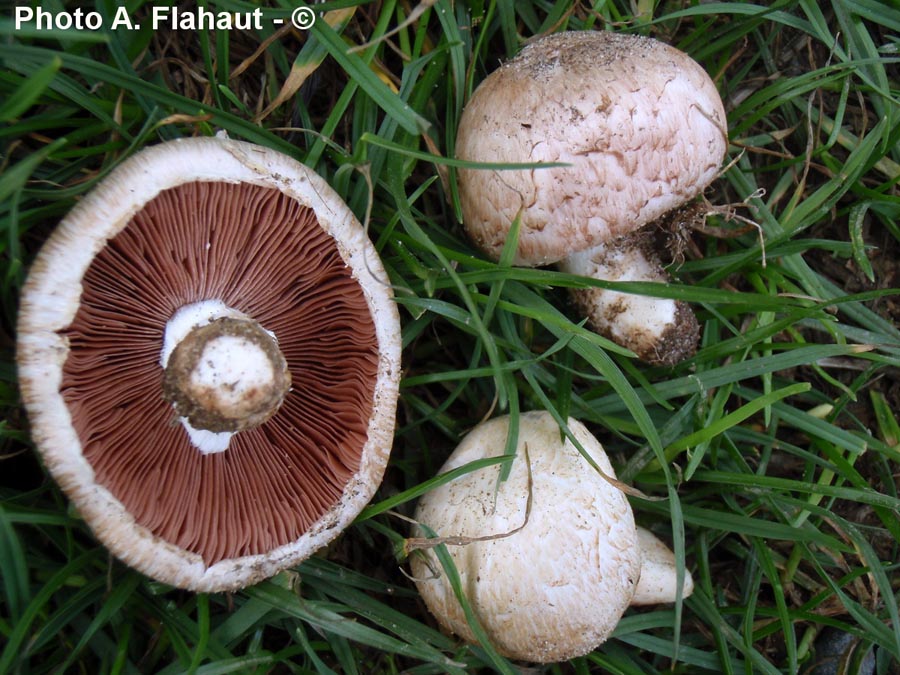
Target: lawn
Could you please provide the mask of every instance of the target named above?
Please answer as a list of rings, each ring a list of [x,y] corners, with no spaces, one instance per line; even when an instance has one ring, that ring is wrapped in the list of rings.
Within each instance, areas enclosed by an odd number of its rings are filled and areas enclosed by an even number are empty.
[[[892,0],[785,0],[768,5],[730,2],[375,1],[340,0],[315,5],[315,25],[300,30],[287,21],[295,4],[280,0],[264,3],[259,27],[200,30],[151,20],[154,2],[131,0],[122,14],[113,0],[56,1],[42,8],[69,12],[74,25],[18,25],[11,8],[0,13],[0,304],[0,405],[0,673],[14,673],[624,673],[900,673],[900,496],[900,7]],[[287,153],[322,175],[363,222],[389,273],[402,323],[403,372],[394,447],[381,490],[346,532],[317,556],[267,581],[234,593],[194,594],[148,579],[109,556],[40,465],[19,398],[15,361],[17,299],[31,260],[60,219],[117,164],[147,145],[220,132]],[[527,269],[489,260],[466,236],[461,224],[453,150],[462,109],[477,84],[537,34],[582,29],[604,29],[653,36],[690,54],[712,77],[726,106],[730,149],[720,177],[703,194],[708,205],[670,229],[672,284],[621,283],[616,289],[683,299],[695,309],[703,331],[697,354],[676,366],[650,366],[584,326],[567,291],[591,282],[550,268]],[[629,610],[608,642],[569,663],[536,667],[510,662],[486,644],[468,646],[438,630],[411,582],[404,547],[417,498],[464,435],[484,418],[541,409],[583,421],[604,445],[620,480],[629,486],[636,520],[668,542],[696,581],[695,591],[680,603]],[[200,5],[214,11],[252,12],[258,4],[236,0],[207,0]],[[75,28],[76,4],[102,24]]]

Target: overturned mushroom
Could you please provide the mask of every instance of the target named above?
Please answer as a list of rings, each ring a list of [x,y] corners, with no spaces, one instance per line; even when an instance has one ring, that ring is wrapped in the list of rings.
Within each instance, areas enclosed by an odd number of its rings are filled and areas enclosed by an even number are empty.
[[[456,156],[467,161],[503,163],[562,163],[567,166],[522,170],[489,171],[463,168],[458,172],[460,197],[465,227],[477,245],[496,260],[505,243],[511,223],[519,216],[521,224],[515,263],[532,266],[559,262],[564,271],[614,281],[668,281],[646,237],[631,233],[699,195],[717,175],[727,148],[726,120],[722,102],[711,79],[696,62],[680,51],[653,39],[634,35],[587,31],[555,34],[534,41],[483,81],[466,105],[458,130]],[[689,307],[683,302],[591,288],[575,295],[594,328],[653,364],[674,364],[695,352],[700,327]]]
[[[510,658],[540,662],[566,660],[589,652],[607,639],[638,592],[639,602],[672,602],[676,596],[676,565],[658,552],[664,545],[646,530],[636,529],[630,505],[621,491],[609,479],[615,474],[601,445],[582,424],[570,418],[568,428],[606,477],[589,464],[569,439],[561,440],[559,427],[548,412],[531,412],[520,415],[516,453],[508,479],[499,483],[499,465],[467,473],[424,494],[416,509],[417,539],[430,530],[441,540],[446,537],[465,597],[496,649]],[[426,545],[411,556],[411,569],[422,597],[443,628],[472,643],[477,640],[434,552]],[[479,425],[465,437],[441,469],[442,473],[480,459],[502,455],[509,430],[509,417],[501,417]],[[683,597],[693,588],[689,573],[685,572]],[[648,546],[646,582],[639,581],[644,574],[643,546]]]
[[[37,256],[23,290],[18,325],[18,364],[22,393],[37,447],[48,469],[98,537],[119,558],[157,580],[199,591],[227,590],[249,585],[309,556],[345,528],[373,495],[384,471],[391,448],[399,378],[399,319],[378,254],[350,210],[318,175],[279,152],[222,138],[199,138],[171,142],[147,149],[121,164],[64,219]]]

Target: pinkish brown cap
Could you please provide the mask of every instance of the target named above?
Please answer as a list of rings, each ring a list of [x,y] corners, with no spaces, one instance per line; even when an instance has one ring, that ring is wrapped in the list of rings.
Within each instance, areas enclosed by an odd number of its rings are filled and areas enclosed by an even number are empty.
[[[522,215],[516,264],[541,265],[559,261],[568,255],[625,234],[652,221],[699,194],[716,177],[727,148],[726,118],[719,94],[706,72],[685,53],[652,38],[602,31],[556,33],[531,42],[516,57],[496,70],[481,83],[467,104],[458,128],[456,157],[473,162],[511,163],[560,162],[571,166],[522,170],[459,170],[459,189],[465,227],[478,246],[495,259],[499,257],[512,221]]]
[[[370,499],[381,480],[391,449],[400,370],[399,318],[380,258],[356,218],[323,179],[291,158],[269,149],[222,138],[195,138],[165,143],[145,150],[121,164],[64,219],[37,256],[22,293],[18,327],[18,364],[22,393],[36,445],[48,469],[97,536],[119,558],[148,575],[169,584],[199,591],[229,590],[252,584],[308,557],[344,529]]]

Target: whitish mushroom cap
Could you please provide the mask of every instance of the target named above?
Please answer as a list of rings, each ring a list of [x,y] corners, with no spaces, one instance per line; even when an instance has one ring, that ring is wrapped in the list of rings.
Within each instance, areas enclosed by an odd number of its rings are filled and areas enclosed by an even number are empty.
[[[677,594],[677,566],[674,553],[650,531],[642,527],[637,527],[637,538],[642,558],[640,579],[635,590],[631,605],[646,605],[675,602]],[[687,598],[693,592],[694,584],[690,572],[685,568],[682,584],[681,598]]]
[[[571,166],[522,170],[459,170],[459,189],[465,227],[476,243],[492,257],[498,258],[512,221],[522,213],[516,264],[537,265],[555,262],[574,252],[627,233],[652,221],[698,194],[716,177],[727,148],[726,116],[716,87],[702,67],[684,53],[652,38],[601,31],[551,34],[526,46],[519,55],[490,74],[479,86],[465,108],[458,130],[456,156],[467,161],[501,163],[563,162]]]
[[[50,472],[103,543],[121,560],[164,582],[202,592],[245,587],[299,561],[335,537],[368,502],[380,482],[391,449],[400,369],[399,317],[378,255],[356,218],[323,179],[291,158],[269,149],[220,138],[196,138],[166,143],[146,150],[123,162],[66,217],[38,254],[21,296],[17,355],[21,388],[36,444]],[[168,320],[183,306],[210,301],[250,317],[275,336],[289,368],[292,385],[278,411],[261,426],[237,432],[222,452],[200,452],[162,394],[163,367],[159,364]]]
[[[629,604],[640,572],[640,556],[631,509],[624,495],[594,470],[569,440],[561,440],[559,427],[547,412],[530,412],[520,416],[518,443],[509,479],[498,484],[499,466],[468,473],[423,495],[417,508],[415,519],[443,537],[494,538],[448,547],[461,579],[462,589],[493,644],[502,654],[517,659],[541,662],[564,660],[589,652],[606,639]],[[476,641],[444,572],[431,551],[414,553],[410,563],[421,596],[444,628],[471,642]],[[509,427],[509,417],[501,417],[479,425],[466,436],[442,468],[442,473],[476,460],[503,454]],[[579,421],[569,419],[568,427],[599,467],[611,478],[615,474],[600,444]],[[531,463],[531,511],[524,528],[508,536],[502,536],[525,524]]]

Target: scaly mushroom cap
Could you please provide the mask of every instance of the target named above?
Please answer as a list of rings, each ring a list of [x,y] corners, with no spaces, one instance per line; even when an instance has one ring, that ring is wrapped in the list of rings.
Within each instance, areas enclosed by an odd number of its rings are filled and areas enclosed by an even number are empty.
[[[541,662],[565,660],[589,652],[606,639],[629,604],[640,573],[641,561],[631,509],[624,495],[590,466],[569,440],[561,440],[559,427],[548,412],[532,412],[520,415],[518,444],[508,480],[498,483],[499,466],[470,472],[423,495],[414,517],[442,537],[493,538],[448,546],[466,597],[495,647],[510,658]],[[422,597],[442,626],[472,643],[476,640],[439,562],[431,551],[413,553],[410,566]],[[479,425],[466,436],[441,469],[442,473],[476,460],[503,454],[509,427],[509,417],[501,417]],[[581,423],[570,418],[567,426],[600,468],[611,478],[615,474],[600,444]],[[529,490],[533,501],[525,527],[508,536],[502,536],[525,524]]]
[[[503,163],[562,162],[571,166],[522,170],[459,170],[459,187],[465,227],[476,243],[494,259],[498,258],[512,221],[522,214],[516,264],[535,266],[556,262],[571,254],[632,231],[700,194],[717,174],[727,149],[726,118],[719,94],[706,72],[685,53],[651,38],[601,31],[555,33],[527,45],[519,55],[489,75],[476,90],[465,108],[458,130],[456,157],[467,161]]]
[[[380,482],[391,448],[400,369],[399,318],[379,256],[355,217],[322,178],[289,157],[263,147],[219,138],[199,138],[163,143],[124,161],[63,220],[37,256],[21,296],[17,355],[21,388],[36,444],[47,467],[101,541],[120,559],[163,582],[199,591],[229,590],[249,585],[301,560],[335,537],[368,502]]]

